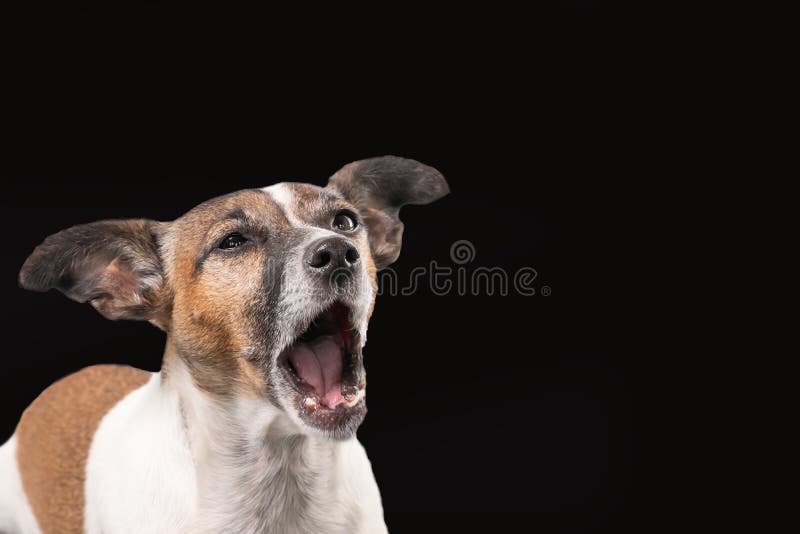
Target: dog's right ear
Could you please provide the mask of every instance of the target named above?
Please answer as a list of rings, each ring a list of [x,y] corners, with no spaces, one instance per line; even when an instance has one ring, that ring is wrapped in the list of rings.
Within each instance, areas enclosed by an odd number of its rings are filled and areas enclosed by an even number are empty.
[[[358,209],[367,229],[373,259],[378,270],[382,269],[396,261],[400,252],[404,225],[399,218],[400,209],[406,204],[421,205],[428,204],[446,195],[449,191],[449,186],[440,171],[414,160],[392,156],[384,156],[352,162],[346,165],[330,177],[327,187],[336,190]]]
[[[149,220],[134,219],[130,220],[110,220],[75,226],[50,236],[27,258],[19,274],[20,287],[36,291],[45,291],[55,288],[77,302],[89,302],[104,316],[111,319],[133,319],[148,320],[165,330],[168,319],[164,274],[159,252],[158,242],[167,224]]]

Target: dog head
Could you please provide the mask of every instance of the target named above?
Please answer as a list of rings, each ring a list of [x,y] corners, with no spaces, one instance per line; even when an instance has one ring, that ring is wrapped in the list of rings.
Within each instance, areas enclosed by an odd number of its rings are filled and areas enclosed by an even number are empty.
[[[197,388],[221,400],[244,396],[263,400],[282,410],[302,431],[340,440],[353,435],[365,416],[365,375],[362,352],[376,294],[376,272],[394,262],[400,253],[403,226],[397,215],[404,204],[427,204],[445,195],[449,188],[439,171],[412,160],[389,156],[350,163],[332,176],[325,188],[299,183],[282,183],[261,189],[239,191],[207,201],[170,223],[145,220],[111,220],[76,226],[48,237],[27,259],[19,275],[20,286],[41,292],[55,287],[76,301],[90,303],[107,318],[147,320],[168,332],[168,348],[187,366]]]

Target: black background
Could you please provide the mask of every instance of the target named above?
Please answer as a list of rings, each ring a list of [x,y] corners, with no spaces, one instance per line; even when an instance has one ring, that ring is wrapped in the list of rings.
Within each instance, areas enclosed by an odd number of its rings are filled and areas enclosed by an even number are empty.
[[[214,195],[288,180],[321,184],[345,162],[388,153],[414,158],[438,168],[448,179],[453,193],[433,206],[404,208],[404,248],[395,268],[401,280],[432,260],[448,266],[450,244],[463,238],[474,245],[477,257],[466,267],[536,268],[535,288],[550,287],[551,295],[437,296],[424,288],[412,295],[379,297],[364,354],[369,374],[369,414],[358,435],[371,457],[391,532],[427,532],[485,528],[545,532],[621,532],[631,526],[634,449],[631,373],[620,346],[626,326],[619,317],[614,223],[639,133],[629,120],[628,98],[636,92],[636,65],[618,66],[618,51],[633,45],[619,33],[624,24],[578,1],[549,12],[527,15],[460,6],[434,11],[298,9],[289,13],[133,5],[120,9],[17,10],[4,13],[4,99],[1,213],[4,243],[0,274],[3,340],[0,442],[11,434],[22,410],[52,381],[93,363],[119,362],[157,371],[165,335],[146,323],[112,322],[56,293],[34,294],[17,288],[16,273],[30,251],[49,234],[74,224],[106,218],[143,217],[168,221]]]

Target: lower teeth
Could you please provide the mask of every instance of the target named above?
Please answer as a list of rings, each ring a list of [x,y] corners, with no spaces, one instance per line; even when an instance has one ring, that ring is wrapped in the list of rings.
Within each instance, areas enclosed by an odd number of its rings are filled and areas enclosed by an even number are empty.
[[[317,409],[318,405],[317,401],[310,397],[306,397],[304,400],[304,404],[307,410],[314,411]]]

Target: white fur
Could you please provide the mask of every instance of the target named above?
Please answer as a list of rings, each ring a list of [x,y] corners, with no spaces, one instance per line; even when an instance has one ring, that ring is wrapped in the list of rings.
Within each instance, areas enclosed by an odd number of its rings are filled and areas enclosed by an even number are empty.
[[[178,394],[170,388],[163,387],[160,374],[154,374],[147,383],[124,398],[103,418],[93,440],[87,464],[85,523],[87,534],[113,533],[117,534],[181,532],[196,509],[196,481],[193,462],[188,446],[180,414]]]
[[[293,193],[287,181],[262,188],[262,190],[270,196],[281,208],[284,214],[291,225],[296,228],[306,228],[312,230],[314,235],[309,237],[309,242],[324,237],[341,237],[341,235],[331,230],[316,226],[304,220],[295,213],[294,208]]]
[[[310,225],[296,216],[292,207],[293,200],[293,194],[287,183],[283,182],[262,188],[262,190],[270,196],[282,209],[288,221],[295,227],[301,227]]]
[[[40,530],[24,493],[19,473],[16,457],[16,437],[13,437],[0,448],[0,533],[9,534],[39,534]]]
[[[231,532],[246,534],[273,532],[285,533],[369,534],[386,532],[379,493],[364,449],[355,438],[338,443],[308,436],[284,413],[263,400],[239,399],[226,403],[213,399],[196,388],[184,364],[177,362],[170,368],[167,382],[157,373],[147,384],[129,395],[105,416],[92,443],[87,469],[86,498],[86,530],[88,534],[208,533]]]

